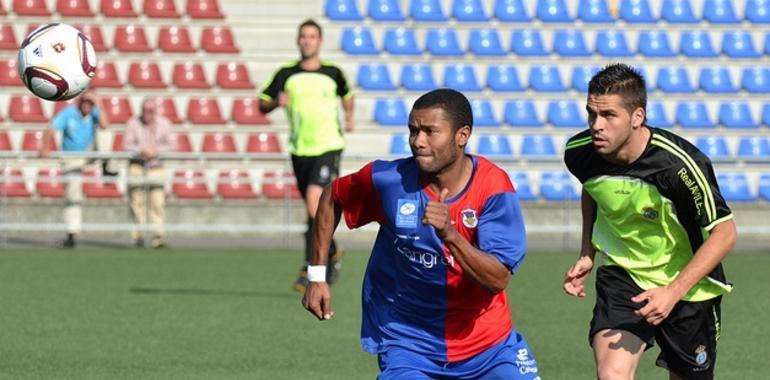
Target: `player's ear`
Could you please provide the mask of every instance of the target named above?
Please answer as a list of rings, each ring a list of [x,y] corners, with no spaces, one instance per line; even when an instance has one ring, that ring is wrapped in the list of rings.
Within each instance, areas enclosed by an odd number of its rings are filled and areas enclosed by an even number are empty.
[[[642,126],[643,126],[645,118],[646,113],[643,107],[638,107],[632,112],[631,117],[632,127],[636,129]]]
[[[470,126],[466,125],[464,125],[457,130],[455,135],[456,141],[459,146],[465,146],[467,143],[471,135],[471,130]]]

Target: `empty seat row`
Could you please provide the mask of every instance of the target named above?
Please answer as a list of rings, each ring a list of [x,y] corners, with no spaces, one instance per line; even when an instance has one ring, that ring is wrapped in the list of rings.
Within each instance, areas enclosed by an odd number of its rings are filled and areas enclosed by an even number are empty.
[[[194,19],[222,19],[225,17],[220,10],[218,0],[186,0],[185,10],[187,15]],[[142,14],[150,18],[179,18],[183,16],[176,10],[176,0],[142,0]],[[62,17],[92,17],[96,15],[90,6],[91,0],[56,0],[55,12]],[[140,16],[134,9],[132,0],[100,0],[99,12],[106,17],[135,18]],[[17,16],[33,16],[48,17],[53,15],[48,6],[46,0],[13,0],[11,9]],[[0,2],[0,15],[8,14]]]
[[[767,137],[751,136],[743,136],[739,138],[737,151],[734,154],[727,140],[724,136],[700,136],[696,137],[694,142],[697,147],[714,161],[724,161],[731,160],[737,157],[748,162],[755,162],[770,163],[770,141]]]

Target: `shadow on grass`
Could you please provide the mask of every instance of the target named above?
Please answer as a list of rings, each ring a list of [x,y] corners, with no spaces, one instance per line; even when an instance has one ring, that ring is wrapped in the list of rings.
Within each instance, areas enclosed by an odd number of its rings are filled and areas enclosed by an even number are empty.
[[[181,289],[143,288],[135,287],[129,289],[129,292],[133,294],[144,295],[175,295],[220,296],[248,297],[269,298],[296,298],[300,295],[293,293],[289,293],[250,291],[227,290],[209,289]]]

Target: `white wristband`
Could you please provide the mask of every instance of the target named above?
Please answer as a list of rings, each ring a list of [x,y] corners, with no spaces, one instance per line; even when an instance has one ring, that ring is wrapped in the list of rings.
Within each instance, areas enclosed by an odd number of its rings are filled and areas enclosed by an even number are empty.
[[[307,277],[309,282],[326,282],[326,265],[307,265]]]

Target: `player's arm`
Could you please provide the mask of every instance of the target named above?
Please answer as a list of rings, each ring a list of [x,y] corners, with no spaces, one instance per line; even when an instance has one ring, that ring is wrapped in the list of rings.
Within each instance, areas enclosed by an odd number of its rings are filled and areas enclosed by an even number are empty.
[[[266,84],[259,98],[259,108],[261,113],[266,114],[281,106],[285,106],[287,102],[287,97],[285,93],[283,93],[283,85],[285,78],[284,70],[279,70]]]
[[[563,284],[563,288],[569,295],[580,297],[585,297],[584,283],[591,271],[593,267],[595,255],[595,249],[592,243],[593,226],[596,218],[596,212],[597,208],[595,200],[583,188],[581,196],[582,229],[581,238],[581,248],[578,259],[574,265],[567,271]]]
[[[50,158],[50,150],[51,142],[53,141],[56,130],[52,127],[48,126],[50,127],[46,128],[43,134],[39,151],[39,156],[42,158]]]
[[[345,116],[345,132],[351,132],[355,129],[354,118],[354,100],[352,95],[347,96],[342,99],[342,104]]]

